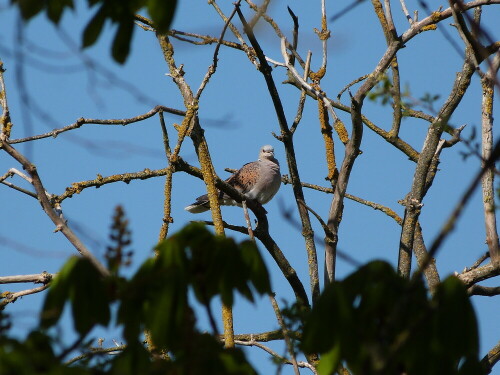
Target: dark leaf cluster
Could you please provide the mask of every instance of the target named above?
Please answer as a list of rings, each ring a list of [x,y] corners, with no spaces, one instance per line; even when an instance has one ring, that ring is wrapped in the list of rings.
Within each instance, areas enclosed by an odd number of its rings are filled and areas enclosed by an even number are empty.
[[[97,8],[93,16],[87,24],[82,37],[82,46],[87,47],[94,44],[102,33],[104,26],[108,21],[117,26],[111,50],[114,60],[120,63],[124,63],[129,54],[133,35],[135,15],[145,9],[153,21],[158,32],[162,33],[168,31],[174,15],[178,0],[87,0],[88,6]],[[76,7],[74,0],[11,0],[11,4],[17,5],[24,20],[29,20],[40,13],[45,12],[47,16],[54,24],[58,24],[66,10],[72,10]]]
[[[318,369],[321,374],[331,374],[345,361],[352,374],[454,374],[483,374],[478,357],[478,335],[475,315],[464,285],[455,277],[450,277],[440,284],[434,295],[430,299],[422,281],[416,279],[411,281],[400,277],[389,264],[379,261],[374,261],[362,267],[344,280],[327,286],[307,321],[304,329],[302,346],[305,352],[322,354]]]
[[[193,294],[197,301],[210,311],[210,301],[215,297],[220,297],[225,304],[232,305],[235,291],[250,301],[254,301],[254,293],[263,294],[272,292],[266,267],[255,244],[249,241],[237,243],[232,239],[216,236],[199,224],[191,224],[157,246],[157,256],[146,260],[130,280],[112,275],[104,278],[87,258],[73,257],[66,263],[52,282],[46,297],[40,320],[40,329],[33,331],[25,341],[18,341],[0,335],[0,374],[62,373],[63,361],[55,353],[50,331],[59,321],[66,306],[71,306],[71,314],[74,327],[82,343],[96,325],[107,327],[112,322],[122,328],[127,347],[107,362],[107,367],[87,361],[79,362],[81,368],[70,367],[75,374],[100,371],[105,367],[108,374],[199,374],[256,374],[240,349],[224,349],[217,335],[202,333],[196,326],[196,316],[188,295]],[[126,237],[127,227],[122,210],[117,210],[112,228],[112,235],[115,242]],[[145,330],[149,333],[155,356],[144,345],[143,334]],[[130,244],[127,240],[119,242],[124,246]],[[21,360],[25,356],[32,356],[28,361]],[[111,308],[116,303],[119,309]]]

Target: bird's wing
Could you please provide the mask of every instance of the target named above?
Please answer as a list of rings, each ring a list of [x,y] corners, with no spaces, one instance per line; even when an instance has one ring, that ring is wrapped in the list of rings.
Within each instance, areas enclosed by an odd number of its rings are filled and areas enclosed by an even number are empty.
[[[230,185],[243,194],[244,194],[251,190],[257,183],[259,179],[260,175],[260,166],[258,161],[255,162],[247,163],[230,177],[225,181]]]

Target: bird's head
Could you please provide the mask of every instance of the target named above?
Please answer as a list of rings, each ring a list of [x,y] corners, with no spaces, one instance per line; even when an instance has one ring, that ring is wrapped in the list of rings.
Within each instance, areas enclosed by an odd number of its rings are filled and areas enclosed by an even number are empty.
[[[273,146],[269,145],[265,145],[260,149],[259,158],[260,159],[274,159],[274,150]]]

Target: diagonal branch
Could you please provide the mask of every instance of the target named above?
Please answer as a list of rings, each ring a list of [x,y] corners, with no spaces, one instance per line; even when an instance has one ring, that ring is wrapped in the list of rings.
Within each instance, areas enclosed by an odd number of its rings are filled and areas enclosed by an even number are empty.
[[[415,170],[411,190],[406,199],[406,206],[400,239],[400,244],[398,266],[399,273],[404,277],[409,277],[411,269],[411,257],[415,232],[416,224],[419,217],[423,199],[431,183],[434,176],[431,172],[432,167],[436,165],[437,158],[436,157],[441,137],[450,117],[460,102],[463,96],[458,93],[465,93],[469,86],[475,70],[473,64],[471,64],[470,59],[466,58],[463,64],[462,71],[458,73],[452,89],[446,101],[443,105],[438,114],[430,126],[421,152]],[[434,256],[432,248],[429,255]],[[471,53],[468,49],[467,54]]]
[[[267,62],[264,54],[253,32],[247,23],[239,7],[238,6],[237,11],[249,40],[257,55],[259,62],[259,70],[262,74],[264,78],[274,106],[281,132],[281,139],[284,145],[289,169],[292,181],[293,190],[303,228],[303,234],[306,244],[306,249],[308,256],[309,271],[313,303],[319,296],[319,283],[316,248],[314,241],[314,233],[311,224],[308,212],[303,206],[298,203],[299,200],[305,201],[304,197],[295,156],[293,140],[293,135],[290,131],[281,101],[273,78],[271,73],[272,69]]]
[[[38,174],[36,166],[33,164],[7,142],[5,134],[0,134],[0,146],[11,156],[19,162],[32,178],[32,183],[36,192],[38,200],[42,206],[43,210],[56,226],[56,231],[61,231],[64,235],[81,255],[89,259],[92,264],[98,269],[103,276],[108,276],[109,272],[94,256],[67,225],[65,221],[56,212],[48,198],[40,178]]]
[[[487,374],[491,373],[493,367],[496,363],[500,361],[500,342],[495,345],[481,361],[482,366],[485,370],[485,374]]]

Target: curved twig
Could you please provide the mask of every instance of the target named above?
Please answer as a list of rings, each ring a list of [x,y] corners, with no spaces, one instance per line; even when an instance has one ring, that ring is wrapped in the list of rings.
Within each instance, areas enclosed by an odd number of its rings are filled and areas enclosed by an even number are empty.
[[[120,119],[96,119],[80,118],[75,122],[62,128],[52,130],[51,132],[24,138],[9,140],[9,144],[13,144],[27,142],[50,137],[54,138],[64,132],[79,128],[85,124],[108,125],[119,125],[124,126],[144,120],[153,116],[159,112],[165,112],[181,116],[185,116],[187,112],[159,105],[147,112],[147,113],[130,118]]]

